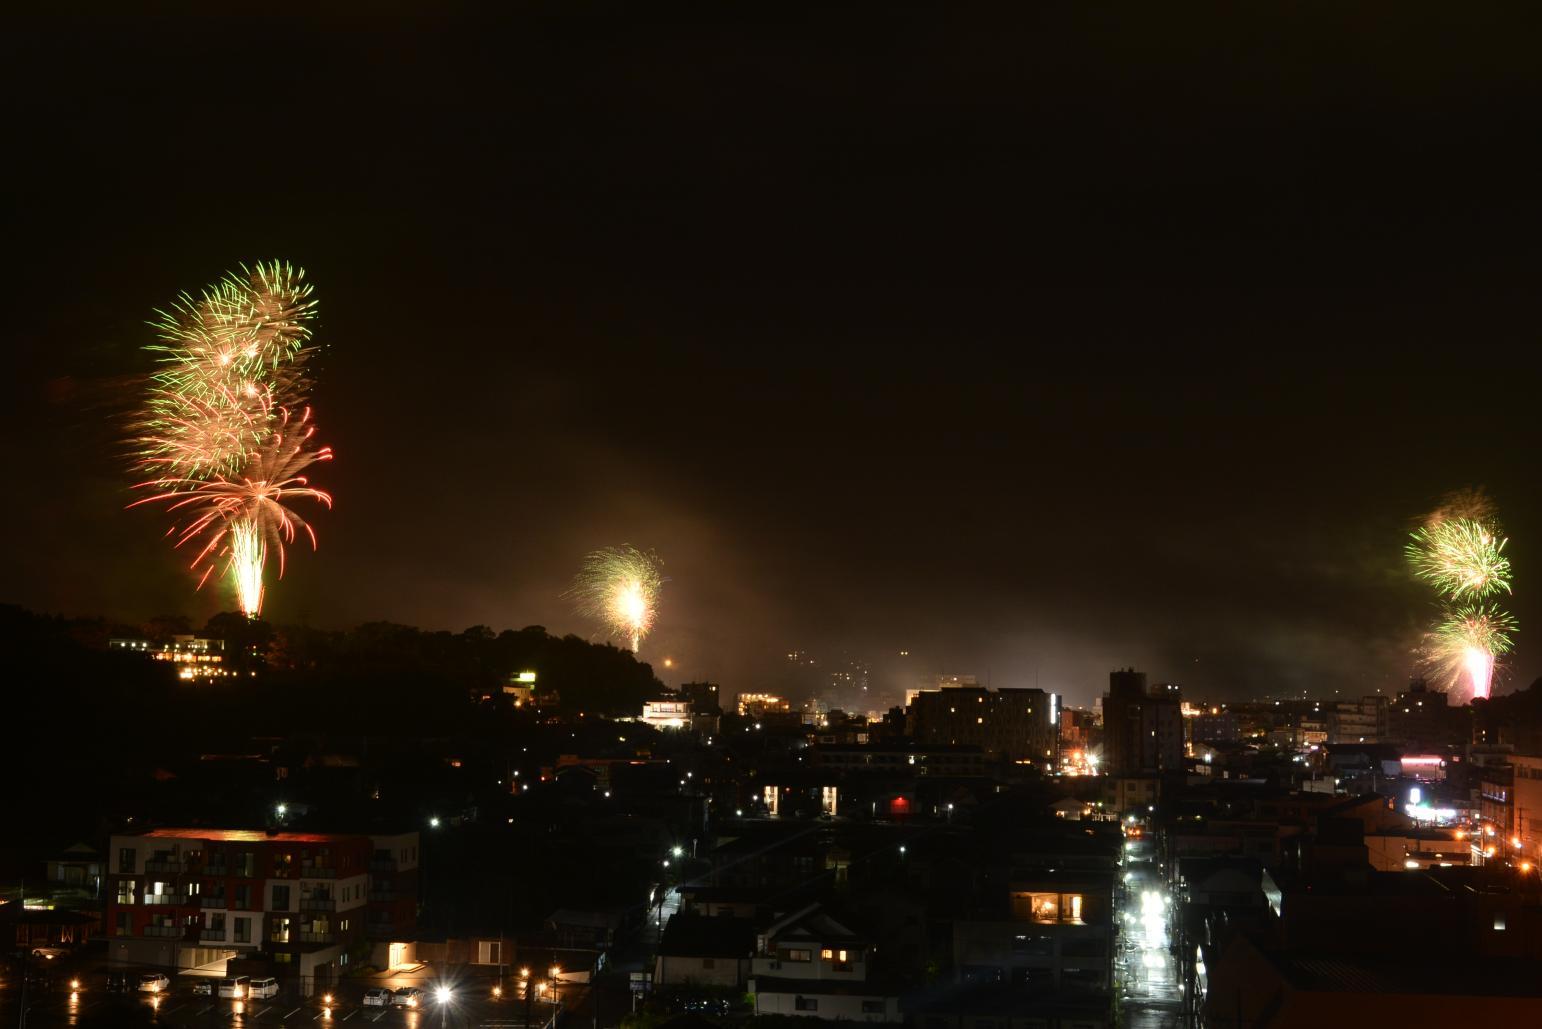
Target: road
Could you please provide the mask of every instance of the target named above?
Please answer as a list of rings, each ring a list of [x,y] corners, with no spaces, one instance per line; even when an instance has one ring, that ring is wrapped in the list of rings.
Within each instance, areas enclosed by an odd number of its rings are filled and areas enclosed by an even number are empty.
[[[1133,840],[1125,851],[1124,887],[1117,904],[1120,934],[1114,972],[1120,994],[1120,1029],[1164,1029],[1181,1025],[1182,991],[1178,978],[1176,956],[1172,950],[1169,931],[1172,903],[1159,870],[1155,867],[1149,843]]]

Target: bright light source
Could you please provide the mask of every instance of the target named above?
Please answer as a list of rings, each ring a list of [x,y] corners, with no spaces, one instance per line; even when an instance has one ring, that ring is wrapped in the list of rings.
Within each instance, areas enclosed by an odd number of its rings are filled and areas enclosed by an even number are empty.
[[[451,990],[448,986],[440,985],[436,991],[436,997],[441,1004],[447,1003],[451,1000],[452,994]]]
[[[284,817],[287,813],[287,804],[283,803],[276,804],[276,812],[279,817]]]
[[[683,854],[683,848],[677,845],[672,848],[672,855],[677,858],[681,857]]]
[[[432,828],[438,828],[440,825],[440,819],[436,816],[434,816],[429,819],[429,826]]]

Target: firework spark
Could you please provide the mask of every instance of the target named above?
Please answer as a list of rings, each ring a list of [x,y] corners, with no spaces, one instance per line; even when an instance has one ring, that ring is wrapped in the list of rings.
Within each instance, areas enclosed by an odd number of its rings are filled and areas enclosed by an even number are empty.
[[[1499,535],[1490,523],[1467,517],[1440,518],[1415,531],[1405,549],[1406,554],[1415,574],[1453,601],[1477,600],[1502,591],[1511,592],[1511,565],[1503,551],[1508,541]]]
[[[1512,634],[1517,630],[1515,620],[1507,613],[1493,605],[1469,604],[1449,610],[1430,635],[1434,659],[1446,667],[1454,683],[1465,677],[1475,699],[1489,697],[1495,661],[1513,648]]]
[[[280,579],[285,568],[286,548],[302,531],[316,548],[315,531],[288,506],[299,499],[314,500],[331,508],[331,495],[311,486],[304,472],[313,464],[332,460],[330,447],[315,448],[311,442],[315,430],[307,408],[292,426],[287,410],[278,413],[277,425],[269,439],[237,477],[214,476],[204,479],[154,479],[139,486],[158,491],[135,502],[130,507],[163,501],[181,521],[173,530],[178,548],[194,543],[198,548],[189,567],[204,570],[200,587],[222,558],[243,612],[254,619],[260,614],[264,593],[264,570],[270,547],[278,554]]]
[[[130,437],[139,473],[177,478],[235,474],[271,430],[275,409],[301,405],[309,385],[302,371],[316,305],[303,271],[274,261],[233,272],[204,290],[198,299],[184,293],[153,325],[160,342],[147,348],[158,355],[159,367],[152,376],[147,399]]]
[[[665,580],[662,574],[662,563],[655,554],[629,546],[596,550],[585,557],[582,568],[568,594],[576,600],[580,613],[600,621],[610,632],[630,638],[633,652],[639,651],[641,641],[651,628],[655,618],[657,602]]]

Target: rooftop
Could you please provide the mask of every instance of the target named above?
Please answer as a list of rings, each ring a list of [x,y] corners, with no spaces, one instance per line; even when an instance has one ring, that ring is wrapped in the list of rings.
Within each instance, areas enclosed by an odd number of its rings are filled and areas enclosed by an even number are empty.
[[[267,832],[263,830],[199,828],[158,828],[135,834],[142,837],[224,842],[267,842],[322,843],[336,842],[350,838],[346,835],[335,834],[285,832]]]

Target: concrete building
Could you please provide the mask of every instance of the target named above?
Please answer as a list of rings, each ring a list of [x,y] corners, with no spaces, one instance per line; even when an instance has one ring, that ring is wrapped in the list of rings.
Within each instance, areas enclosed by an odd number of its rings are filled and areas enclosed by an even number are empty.
[[[1053,768],[1057,750],[1059,714],[1058,696],[1034,688],[1005,688],[994,691],[984,687],[960,685],[918,692],[907,710],[907,735],[921,743],[980,746],[987,757]]]
[[[1110,689],[1103,699],[1104,733],[1103,771],[1113,776],[1132,776],[1183,771],[1184,731],[1181,709],[1181,688],[1176,684],[1147,685],[1145,673],[1127,669],[1110,672]]]
[[[377,849],[370,836],[193,828],[160,828],[136,834],[112,836],[108,855],[107,914],[108,958],[111,963],[184,969],[261,952],[272,962],[276,974],[298,977],[306,990],[339,977],[353,949],[364,940],[371,916],[371,873]],[[391,920],[391,927],[410,931],[413,923],[404,916]],[[416,860],[415,834],[408,834],[412,861]],[[384,910],[396,911],[383,897]]]
[[[710,917],[678,911],[670,919],[659,943],[655,960],[654,985],[674,987],[700,986],[715,987],[745,987],[756,942],[755,926],[750,920],[724,916]]]

